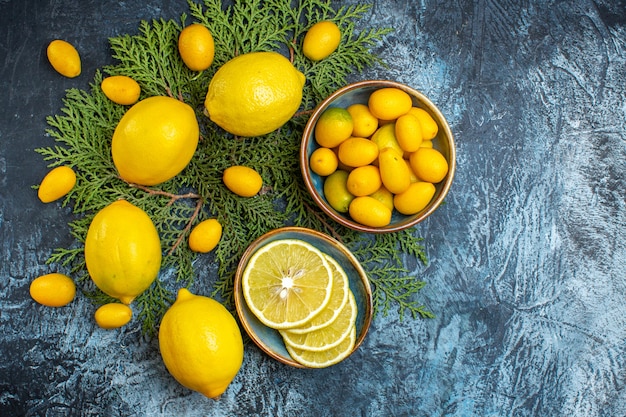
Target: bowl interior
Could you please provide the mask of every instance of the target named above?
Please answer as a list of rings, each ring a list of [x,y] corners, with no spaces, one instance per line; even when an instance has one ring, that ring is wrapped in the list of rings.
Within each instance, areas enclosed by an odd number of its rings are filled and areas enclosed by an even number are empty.
[[[344,225],[363,232],[376,233],[392,232],[414,226],[432,213],[441,204],[451,185],[456,167],[456,159],[453,135],[446,120],[439,110],[428,98],[418,91],[399,83],[391,81],[363,81],[346,86],[332,94],[317,107],[307,123],[304,131],[300,157],[302,173],[307,187],[316,203],[333,219]],[[325,177],[321,177],[310,169],[309,158],[313,151],[319,147],[314,137],[315,124],[322,113],[329,107],[336,107],[345,108],[356,103],[367,104],[371,93],[384,87],[393,87],[401,89],[411,95],[413,106],[425,109],[437,123],[439,127],[437,135],[433,140],[433,147],[441,152],[447,160],[449,165],[449,171],[445,178],[439,183],[435,184],[436,192],[429,205],[420,212],[410,216],[404,215],[394,210],[390,224],[381,228],[374,228],[362,225],[352,220],[348,214],[338,212],[331,207],[324,196],[323,187]]]
[[[310,229],[295,227],[286,227],[271,231],[254,241],[243,255],[237,269],[234,284],[235,292],[234,296],[237,313],[244,329],[256,345],[267,354],[280,362],[296,367],[304,368],[305,367],[291,358],[278,331],[268,327],[261,323],[248,308],[242,292],[241,278],[250,257],[260,248],[273,241],[281,239],[299,239],[311,244],[321,251],[333,257],[344,269],[349,279],[350,288],[354,294],[356,300],[358,311],[356,322],[357,339],[353,351],[357,349],[364,339],[371,323],[372,315],[372,294],[368,279],[362,267],[352,253],[339,242],[324,234]]]

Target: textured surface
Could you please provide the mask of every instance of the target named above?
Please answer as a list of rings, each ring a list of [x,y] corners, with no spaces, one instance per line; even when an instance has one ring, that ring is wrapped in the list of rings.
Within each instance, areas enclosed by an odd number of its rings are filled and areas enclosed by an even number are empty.
[[[399,321],[393,314],[376,319],[361,349],[345,363],[321,371],[296,370],[281,365],[250,346],[241,371],[220,401],[211,401],[178,385],[162,366],[155,341],[145,341],[134,327],[118,332],[98,331],[89,319],[93,308],[81,297],[65,309],[52,310],[35,305],[27,293],[31,279],[49,269],[44,263],[53,248],[73,243],[66,226],[70,213],[56,205],[41,205],[30,186],[39,182],[47,169],[33,148],[51,143],[44,133],[46,116],[59,111],[65,87],[87,88],[95,69],[110,62],[107,37],[135,32],[140,19],[176,18],[188,9],[185,1],[139,1],[0,0],[0,195],[0,415],[116,415],[433,416],[552,416],[585,417],[626,415],[626,4],[622,1],[423,1],[378,0],[362,24],[396,27],[379,48],[390,67],[356,75],[353,79],[384,78],[405,82],[427,94],[444,112],[457,138],[458,172],[446,205],[416,229],[425,238],[430,263],[427,268],[408,260],[428,283],[420,296],[437,319]],[[72,41],[83,54],[83,76],[67,81],[53,72],[45,58],[45,45],[56,36]]]

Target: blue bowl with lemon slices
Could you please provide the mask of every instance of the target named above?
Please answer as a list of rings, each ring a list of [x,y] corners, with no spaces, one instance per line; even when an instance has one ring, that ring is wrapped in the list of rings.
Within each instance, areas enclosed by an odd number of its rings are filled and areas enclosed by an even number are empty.
[[[235,307],[242,326],[251,339],[263,352],[282,363],[299,368],[323,368],[334,365],[348,358],[363,342],[372,321],[372,291],[365,271],[351,252],[341,243],[329,236],[315,230],[298,227],[285,227],[268,232],[254,241],[243,254],[237,269],[234,282]]]
[[[406,85],[394,81],[378,80],[367,80],[353,83],[337,90],[324,100],[316,107],[306,125],[303,133],[300,151],[300,163],[302,175],[307,189],[315,202],[327,215],[339,224],[361,232],[370,233],[384,233],[393,232],[413,227],[428,217],[442,204],[452,184],[456,167],[456,151],[453,135],[445,118],[438,108],[422,93]],[[425,113],[438,128],[434,137],[424,142],[441,154],[447,163],[447,174],[431,188],[432,198],[416,212],[403,213],[392,207],[390,219],[387,224],[382,225],[364,224],[358,221],[344,208],[338,210],[336,205],[331,204],[324,191],[325,181],[332,177],[315,173],[311,166],[311,155],[321,147],[316,138],[316,126],[326,110],[333,108],[348,109],[350,105],[358,104],[367,105],[371,95],[381,89],[398,89],[410,97],[410,105]],[[379,120],[378,128],[392,121]],[[405,152],[402,158],[409,160],[409,155]],[[349,171],[355,167],[344,168]],[[337,146],[333,150],[337,153]],[[339,170],[343,170],[340,163]],[[373,139],[373,136],[365,139]]]

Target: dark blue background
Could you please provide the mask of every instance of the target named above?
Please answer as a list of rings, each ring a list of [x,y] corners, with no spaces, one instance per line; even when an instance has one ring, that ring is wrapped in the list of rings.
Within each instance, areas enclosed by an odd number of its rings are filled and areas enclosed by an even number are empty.
[[[626,9],[625,1],[420,1],[378,0],[358,27],[389,26],[397,29],[376,47],[390,67],[370,69],[352,79],[382,78],[402,81],[425,93],[442,110],[457,138],[458,171],[446,204],[415,230],[424,237],[430,262],[426,267],[408,258],[407,263],[428,284],[419,297],[437,318],[399,321],[395,314],[377,317],[363,346],[345,362],[324,370],[295,370],[271,360],[252,345],[246,348],[244,366],[231,386],[217,402],[181,387],[164,369],[155,341],[143,339],[137,325],[105,332],[92,324],[93,306],[81,295],[68,308],[52,309],[36,305],[27,294],[31,279],[50,270],[45,261],[55,247],[73,244],[67,225],[71,213],[57,203],[42,205],[31,188],[48,170],[34,148],[53,144],[45,134],[45,117],[59,112],[66,87],[87,88],[96,68],[112,63],[107,38],[137,31],[140,19],[176,18],[188,10],[186,1],[0,0],[0,387],[0,415],[64,415],[141,416],[145,415],[404,416],[622,416],[626,414]],[[70,81],[53,72],[45,57],[45,46],[53,38],[63,38],[75,44],[83,59],[83,75]],[[337,0],[335,6],[355,3]]]

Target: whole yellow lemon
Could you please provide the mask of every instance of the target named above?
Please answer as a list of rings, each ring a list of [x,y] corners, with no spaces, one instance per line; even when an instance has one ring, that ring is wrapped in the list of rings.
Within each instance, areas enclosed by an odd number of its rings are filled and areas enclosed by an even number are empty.
[[[247,137],[264,135],[277,129],[283,125],[293,116],[300,106],[305,78],[303,74],[295,68],[287,58],[275,52],[252,52],[235,57],[220,67],[210,82],[205,101],[206,110],[210,119],[223,129],[234,135]]]
[[[196,295],[184,288],[179,290],[176,301],[163,316],[158,334],[160,352],[165,365],[172,376],[185,387],[197,391],[210,398],[218,397],[225,391],[238,372],[242,364],[244,348],[240,330],[232,314],[219,302],[208,297]]]
[[[187,104],[174,98],[162,96],[156,96],[144,99],[135,104],[127,111],[119,122],[114,132],[112,140],[112,158],[121,178],[128,182],[147,186],[156,185],[171,179],[183,170],[191,160],[197,147],[199,136],[199,127],[193,108]]]
[[[135,297],[147,289],[157,277],[160,268],[162,255],[160,240],[157,230],[148,214],[140,208],[124,200],[119,200],[110,204],[98,212],[90,224],[86,237],[84,252],[87,269],[96,286],[105,293],[127,304],[131,303]]]

